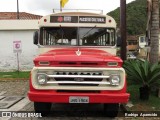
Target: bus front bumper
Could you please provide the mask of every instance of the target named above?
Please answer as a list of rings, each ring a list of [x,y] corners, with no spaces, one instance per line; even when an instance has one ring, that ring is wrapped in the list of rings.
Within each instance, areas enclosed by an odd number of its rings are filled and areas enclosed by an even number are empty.
[[[29,99],[34,102],[45,102],[62,103],[70,103],[69,101],[70,97],[80,98],[87,97],[90,104],[91,103],[127,103],[129,99],[129,96],[131,96],[127,93],[102,93],[104,92],[100,93],[68,93],[70,92],[66,93],[61,93],[53,91],[45,92],[47,91],[29,91],[28,94]]]

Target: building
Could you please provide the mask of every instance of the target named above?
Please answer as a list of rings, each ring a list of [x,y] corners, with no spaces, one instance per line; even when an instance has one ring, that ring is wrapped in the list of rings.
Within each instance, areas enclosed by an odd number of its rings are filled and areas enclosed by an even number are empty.
[[[146,40],[146,36],[143,34],[138,36],[139,46],[139,56],[143,58],[146,58],[147,54],[147,52],[151,51],[150,50],[150,48],[148,46],[148,41]],[[159,56],[160,54],[160,34],[159,35]],[[160,33],[160,31],[158,32]]]
[[[148,41],[147,43],[145,35],[140,35],[138,36],[139,46],[139,57],[144,58],[146,58],[147,54],[147,51],[146,46],[148,45]]]
[[[136,36],[127,36],[127,52],[132,52],[136,54],[138,51],[138,37]]]
[[[138,36],[139,44],[139,48],[141,49],[147,47],[145,46],[149,44],[148,43],[146,40],[145,35],[140,35]]]
[[[22,52],[18,54],[19,58],[20,66],[20,70],[30,70],[33,66],[33,58],[36,56],[37,52],[36,53],[37,48],[38,47],[33,44],[33,34],[38,28],[38,21],[42,16],[32,14],[28,13],[22,12],[19,13],[19,19],[17,19],[17,13],[15,12],[0,12],[0,43],[1,41],[0,46],[0,71],[6,71],[17,70],[17,53],[14,53],[13,50],[13,42],[15,41],[19,41],[21,42],[21,46]]]

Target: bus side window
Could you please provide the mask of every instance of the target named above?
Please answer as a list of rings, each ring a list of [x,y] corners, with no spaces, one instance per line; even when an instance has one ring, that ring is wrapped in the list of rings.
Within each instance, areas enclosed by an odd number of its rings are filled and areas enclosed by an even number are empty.
[[[68,39],[58,39],[56,43],[58,45],[69,45],[69,43]]]
[[[70,45],[77,45],[77,39],[72,39]]]

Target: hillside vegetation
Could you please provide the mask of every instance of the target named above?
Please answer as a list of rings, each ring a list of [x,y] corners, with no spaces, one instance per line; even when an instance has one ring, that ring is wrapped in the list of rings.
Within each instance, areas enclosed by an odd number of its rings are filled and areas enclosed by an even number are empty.
[[[126,17],[127,27],[127,33],[130,35],[136,35],[143,34],[145,33],[147,18],[147,0],[137,0],[132,2],[128,4],[127,5],[126,13],[127,19]],[[112,16],[116,21],[118,25],[119,28],[120,26],[120,8],[118,8],[113,11],[109,12],[108,15]]]

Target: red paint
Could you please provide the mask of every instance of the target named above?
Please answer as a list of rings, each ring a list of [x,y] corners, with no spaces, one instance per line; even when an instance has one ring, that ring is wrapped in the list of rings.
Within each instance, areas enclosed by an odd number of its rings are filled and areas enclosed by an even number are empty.
[[[35,66],[40,67],[39,62],[40,61],[48,61],[50,62],[50,66],[63,67],[69,66],[71,67],[75,66],[76,67],[89,67],[87,66],[94,67],[108,67],[107,64],[107,62],[118,62],[118,66],[115,67],[121,67],[123,62],[122,61],[119,57],[111,55],[110,53],[100,50],[91,49],[83,48],[80,49],[81,53],[81,55],[79,56],[76,54],[77,48],[63,48],[65,49],[60,49],[48,51],[47,53],[42,54],[36,58],[35,57],[34,62]],[[82,62],[87,63],[98,63],[95,65],[87,65],[81,64]],[[59,64],[62,62],[74,62],[77,64],[63,64]]]
[[[89,97],[89,103],[124,103],[128,102],[129,96],[129,94],[127,93],[119,93],[121,94],[116,93],[112,94],[111,92],[111,94],[99,93],[58,93],[54,91],[29,91],[28,95],[30,100],[32,101],[39,102],[46,102],[63,103],[69,103],[69,97],[72,96],[80,97],[81,96],[85,97]]]
[[[64,48],[62,49],[51,50],[45,53],[40,55],[34,59],[34,63],[36,67],[44,67],[44,64],[43,66],[39,65],[40,60],[41,61],[47,61],[51,63],[47,66],[53,67],[51,66],[58,67],[85,67],[108,68],[112,68],[106,64],[109,62],[117,62],[119,66],[114,66],[114,68],[118,68],[122,67],[123,62],[119,57],[111,55],[111,54],[102,50],[89,49],[85,48],[80,48],[81,55],[77,56],[76,52],[79,48]],[[28,93],[28,96],[31,101],[40,102],[45,102],[64,103],[68,103],[69,101],[69,97],[72,96],[85,96],[89,97],[89,102],[92,103],[124,103],[128,102],[129,96],[129,95],[126,91],[126,83],[125,81],[125,86],[120,90],[111,91],[107,90],[100,91],[99,93],[83,93],[62,92],[58,92],[55,90],[38,90],[34,89],[31,83],[31,78],[30,81],[30,89]]]
[[[89,102],[92,103],[127,103],[130,95],[127,93],[126,92],[126,81],[124,88],[122,90],[112,91],[104,90],[99,93],[80,93],[64,92],[58,92],[55,90],[38,90],[34,89],[31,83],[31,78],[30,81],[30,89],[28,93],[28,96],[31,101],[40,102],[46,102],[63,103],[69,103],[69,97],[72,96],[85,96],[89,97]]]
[[[44,22],[47,22],[47,19],[44,19]]]

